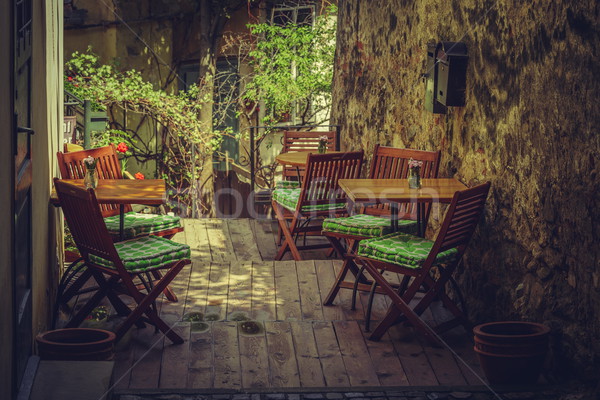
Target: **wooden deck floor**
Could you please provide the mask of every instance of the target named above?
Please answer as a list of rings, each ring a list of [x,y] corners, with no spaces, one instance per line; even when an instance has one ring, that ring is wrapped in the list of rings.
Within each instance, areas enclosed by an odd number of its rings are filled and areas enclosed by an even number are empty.
[[[205,219],[184,221],[186,230],[174,238],[192,246],[192,263],[179,274],[173,286],[179,298],[177,303],[162,301],[158,304],[162,318],[174,327],[187,341],[182,345],[174,345],[150,328],[141,329],[133,328],[128,345],[116,354],[115,389],[209,389],[362,387],[395,386],[480,385],[480,381],[447,349],[432,346],[416,336],[410,328],[396,326],[379,342],[368,341],[364,332],[364,310],[366,297],[360,297],[356,311],[350,310],[350,290],[341,290],[334,306],[324,307],[321,302],[330,288],[341,261],[327,259],[324,251],[311,253],[308,261],[272,261],[276,248],[275,239],[276,225],[270,221],[241,219],[229,220]],[[468,333],[458,328],[443,336],[453,351],[481,375]],[[381,296],[376,299],[373,313],[374,319],[381,318],[389,303]],[[186,316],[202,314],[205,322],[181,322]],[[436,318],[430,312],[425,318]],[[247,325],[246,318],[255,324]],[[249,325],[251,333],[244,331]]]

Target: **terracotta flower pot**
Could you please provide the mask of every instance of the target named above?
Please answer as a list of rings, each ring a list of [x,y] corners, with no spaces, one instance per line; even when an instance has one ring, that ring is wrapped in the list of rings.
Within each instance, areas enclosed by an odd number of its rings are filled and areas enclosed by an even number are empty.
[[[474,348],[478,356],[483,370],[490,384],[532,384],[537,382],[548,349],[548,336],[550,329],[546,326],[538,323],[513,321],[505,321],[479,325],[474,328],[475,342]]]
[[[61,329],[40,333],[36,338],[40,358],[44,360],[84,360],[97,361],[112,360],[114,353],[114,343],[116,336],[113,332],[99,329],[81,328],[71,328],[69,329]]]

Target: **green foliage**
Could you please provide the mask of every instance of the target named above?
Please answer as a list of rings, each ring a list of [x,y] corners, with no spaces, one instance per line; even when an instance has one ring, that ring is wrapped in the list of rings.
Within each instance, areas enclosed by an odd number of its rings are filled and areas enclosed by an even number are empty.
[[[331,89],[335,48],[336,19],[334,15],[337,10],[335,6],[329,6],[324,14],[319,16],[313,26],[289,23],[284,26],[271,25],[267,23],[247,25],[257,40],[249,54],[254,71],[243,96],[246,101],[258,102],[264,100],[270,113],[263,122],[269,124],[284,119],[295,106],[303,124],[313,121],[318,112],[329,109],[331,105]]]
[[[152,83],[145,81],[140,73],[134,70],[120,71],[113,65],[100,64],[97,56],[89,50],[85,53],[75,52],[72,57],[65,65],[66,71],[65,88],[80,98],[91,100],[95,108],[107,110],[111,118],[111,127],[116,125],[115,113],[126,111],[130,115],[134,113],[151,120],[154,125],[158,127],[161,136],[159,142],[161,146],[155,155],[150,145],[140,142],[136,130],[113,129],[95,134],[93,138],[94,145],[99,146],[115,143],[125,142],[131,150],[125,156],[132,156],[141,161],[156,159],[158,163],[159,176],[165,178],[172,194],[170,204],[184,204],[183,209],[189,209],[193,200],[189,189],[200,176],[205,161],[209,160],[219,143],[219,139],[210,128],[206,129],[200,119],[200,110],[202,102],[212,101],[212,96],[203,96],[200,87],[194,87],[174,95],[155,88]]]

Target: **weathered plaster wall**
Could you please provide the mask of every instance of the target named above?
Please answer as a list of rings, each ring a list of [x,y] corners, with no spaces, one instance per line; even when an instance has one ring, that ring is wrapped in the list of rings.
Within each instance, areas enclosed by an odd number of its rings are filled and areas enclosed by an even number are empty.
[[[345,148],[363,147],[369,152],[375,143],[413,148],[442,150],[441,176],[454,176],[470,186],[489,180],[493,183],[484,219],[472,243],[461,278],[475,322],[506,319],[542,321],[552,327],[553,370],[583,365],[588,376],[594,376],[600,353],[600,237],[599,127],[600,123],[600,7],[595,0],[459,1],[424,0],[413,2],[394,0],[341,0],[339,10],[338,46],[334,82],[333,123],[342,124]],[[419,76],[425,71],[426,45],[429,40],[465,41],[470,55],[467,77],[467,105],[449,110],[448,115],[434,115],[424,110],[424,84]]]

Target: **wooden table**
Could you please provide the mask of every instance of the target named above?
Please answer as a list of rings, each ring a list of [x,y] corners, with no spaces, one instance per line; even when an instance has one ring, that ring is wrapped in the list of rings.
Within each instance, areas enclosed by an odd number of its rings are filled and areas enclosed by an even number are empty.
[[[317,154],[316,150],[312,152],[308,151],[302,152],[288,152],[279,154],[276,158],[277,162],[283,165],[289,165],[299,167],[305,167],[308,159],[308,154],[312,153],[313,154]],[[342,153],[339,151],[329,151],[325,154],[336,153]]]
[[[404,203],[415,202],[417,206],[417,226],[419,235],[424,237],[425,229],[425,203],[450,203],[455,192],[466,189],[465,185],[453,178],[440,178],[436,179],[421,179],[422,187],[418,189],[409,189],[408,184],[408,179],[339,179],[339,185],[353,202],[364,203],[390,203],[392,231],[398,231],[398,210],[397,203]]]
[[[124,224],[124,204],[130,204],[159,205],[165,203],[166,197],[165,181],[162,179],[145,179],[141,180],[119,179],[99,179],[97,188],[95,190],[96,197],[99,203],[120,205],[120,239],[123,240]],[[83,179],[63,179],[62,181],[84,188]],[[53,189],[50,200],[53,205],[60,206],[60,202],[55,190]]]

